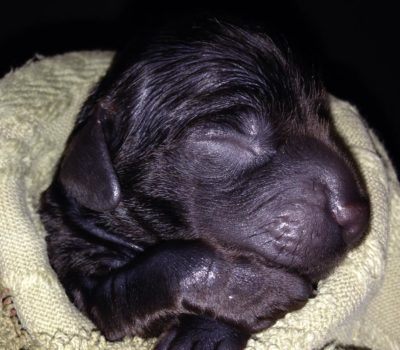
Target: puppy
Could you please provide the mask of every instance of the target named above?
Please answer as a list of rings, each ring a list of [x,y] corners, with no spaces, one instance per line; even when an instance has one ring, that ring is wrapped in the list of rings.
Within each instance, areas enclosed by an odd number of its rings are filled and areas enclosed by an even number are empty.
[[[108,340],[116,341],[126,336],[152,337],[161,335],[156,349],[243,349],[250,335],[267,328],[288,312],[300,308],[313,294],[316,283],[330,272],[346,252],[362,240],[369,220],[368,199],[357,171],[333,129],[326,93],[320,83],[302,73],[285,53],[267,36],[231,25],[211,22],[206,25],[163,35],[133,47],[117,56],[111,68],[83,106],[52,183],[42,196],[40,215],[47,231],[48,257],[69,298],[100,330]]]

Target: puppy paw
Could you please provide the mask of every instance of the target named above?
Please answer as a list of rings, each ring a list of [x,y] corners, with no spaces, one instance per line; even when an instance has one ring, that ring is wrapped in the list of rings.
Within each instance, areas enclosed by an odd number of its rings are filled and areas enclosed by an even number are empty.
[[[264,291],[265,293],[263,298],[257,303],[253,303],[254,311],[253,318],[249,317],[248,320],[252,320],[250,328],[251,332],[258,332],[271,326],[277,320],[289,312],[297,310],[303,307],[307,301],[315,295],[314,287],[302,277],[296,274],[286,273],[281,274],[280,276],[276,275],[275,283],[270,283]]]
[[[236,326],[249,334],[261,331],[269,327],[288,312],[301,308],[314,293],[312,284],[302,276],[279,267],[262,264],[241,259],[230,263],[220,260],[216,260],[209,274],[212,278],[201,280],[202,285],[198,284],[184,290],[183,306],[187,311],[199,314],[205,313],[209,315],[214,315],[216,319]],[[204,284],[209,288],[204,292]]]
[[[193,316],[185,315],[180,318],[180,325],[170,330],[162,336],[154,350],[242,350],[246,345],[249,335],[242,333],[234,328],[219,321],[208,318],[197,316]]]

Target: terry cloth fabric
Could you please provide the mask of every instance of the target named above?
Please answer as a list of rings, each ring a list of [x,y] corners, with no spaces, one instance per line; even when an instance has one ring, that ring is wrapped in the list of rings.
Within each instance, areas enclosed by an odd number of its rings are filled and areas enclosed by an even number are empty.
[[[0,81],[0,293],[3,303],[0,319],[0,349],[150,349],[155,340],[127,339],[122,342],[108,343],[87,319],[79,313],[69,301],[48,263],[44,240],[45,232],[36,213],[40,194],[50,183],[53,171],[80,107],[93,86],[104,74],[112,58],[111,52],[79,52],[30,62],[16,71],[10,73]],[[286,350],[329,349],[341,348],[341,344],[350,344],[379,350],[400,349],[400,188],[393,169],[383,147],[353,107],[332,97],[331,104],[336,126],[358,163],[367,185],[372,205],[372,216],[369,233],[364,243],[351,253],[332,275],[319,284],[317,297],[309,301],[303,309],[289,314],[269,329],[255,336],[249,341],[248,349]]]

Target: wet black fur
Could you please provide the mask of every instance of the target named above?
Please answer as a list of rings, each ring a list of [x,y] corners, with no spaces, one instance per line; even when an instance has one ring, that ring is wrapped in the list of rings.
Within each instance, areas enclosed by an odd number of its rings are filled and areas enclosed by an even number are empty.
[[[319,82],[301,72],[292,61],[288,53],[279,49],[268,36],[226,24],[211,22],[204,26],[162,35],[142,44],[138,43],[117,56],[107,75],[99,84],[83,107],[51,186],[43,193],[40,214],[46,229],[49,259],[72,302],[91,319],[109,340],[118,340],[126,336],[162,336],[157,349],[243,349],[250,334],[267,328],[288,312],[301,307],[314,292],[315,283],[331,271],[347,250],[360,242],[367,223],[368,206],[357,172],[333,130],[327,95]],[[361,216],[342,224],[340,208],[350,203],[361,203]]]

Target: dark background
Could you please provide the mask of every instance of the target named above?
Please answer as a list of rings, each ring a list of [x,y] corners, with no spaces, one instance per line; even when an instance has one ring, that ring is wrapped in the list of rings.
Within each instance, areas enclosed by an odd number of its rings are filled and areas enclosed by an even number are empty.
[[[36,54],[51,55],[73,50],[92,49],[120,49],[130,38],[173,18],[178,18],[203,12],[213,15],[231,16],[257,22],[275,32],[281,33],[307,63],[313,63],[321,75],[330,92],[355,104],[384,143],[399,170],[400,128],[399,107],[400,99],[398,58],[399,35],[395,8],[386,2],[351,1],[309,1],[305,0],[259,1],[256,6],[249,1],[242,1],[237,5],[210,4],[187,1],[185,6],[164,1],[162,5],[149,1],[107,0],[97,0],[39,1],[17,1],[7,4],[0,5],[0,77],[12,69],[21,65]]]

